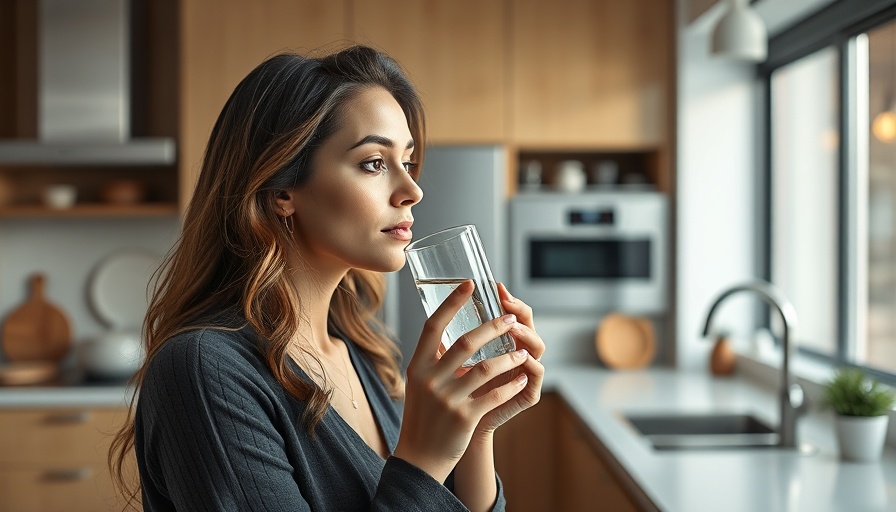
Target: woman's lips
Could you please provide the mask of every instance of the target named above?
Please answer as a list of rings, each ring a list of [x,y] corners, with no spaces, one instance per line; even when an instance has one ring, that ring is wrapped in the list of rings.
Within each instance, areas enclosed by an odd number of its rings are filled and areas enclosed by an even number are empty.
[[[398,240],[403,241],[410,241],[412,238],[412,232],[410,227],[404,227],[398,226],[392,229],[384,230],[383,232],[392,237]]]
[[[402,241],[410,241],[412,238],[412,234],[411,227],[413,223],[412,221],[404,221],[397,224],[392,227],[382,231],[383,232],[396,239]]]

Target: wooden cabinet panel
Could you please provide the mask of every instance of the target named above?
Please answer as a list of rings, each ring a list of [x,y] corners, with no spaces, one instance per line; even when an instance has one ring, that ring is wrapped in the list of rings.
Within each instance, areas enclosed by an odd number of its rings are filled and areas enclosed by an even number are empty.
[[[124,507],[117,501],[109,474],[97,474],[103,470],[90,466],[50,469],[40,469],[0,470],[0,510],[22,512],[42,512],[55,511],[78,512],[117,511]]]
[[[521,413],[496,431],[495,436],[495,457],[496,469],[503,483],[508,510],[516,512],[539,512],[562,509],[556,508],[555,481],[556,468],[555,453],[555,420],[558,398],[552,393],[545,393],[538,405]]]
[[[517,145],[525,146],[631,148],[660,145],[667,136],[673,59],[673,2],[666,0],[560,0],[549,2],[538,0],[511,0],[511,25],[510,34],[512,138]]]
[[[421,94],[427,114],[429,140],[438,143],[502,142],[506,139],[506,119],[505,20],[504,3],[500,1],[462,0],[354,0],[352,7],[352,39],[381,49],[397,60],[408,72]]]
[[[126,409],[29,409],[0,411],[0,510],[31,511],[87,511],[120,510],[124,507],[117,498],[107,464],[107,455],[112,438],[126,418]],[[128,471],[136,478],[136,465],[133,459]]]
[[[594,435],[565,407],[560,407],[557,417],[557,510],[610,510],[619,512],[636,511],[635,505],[622,489],[610,471],[601,460],[599,456],[590,445],[588,437]]]
[[[0,468],[14,465],[43,466],[57,464],[68,466],[99,461],[104,462],[111,437],[125,418],[125,411],[115,409],[105,410],[62,409],[58,410],[20,410],[0,411]]]
[[[243,77],[266,58],[284,50],[304,53],[346,38],[346,15],[344,2],[328,0],[259,0],[248,2],[241,0],[190,0],[181,2],[181,110],[179,158],[180,173],[181,209],[187,205],[198,177],[202,155],[214,122],[232,91]]]

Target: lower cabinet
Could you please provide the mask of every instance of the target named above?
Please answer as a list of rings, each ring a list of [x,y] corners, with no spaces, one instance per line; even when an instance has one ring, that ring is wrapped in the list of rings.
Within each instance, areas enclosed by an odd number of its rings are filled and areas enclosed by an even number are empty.
[[[609,510],[617,512],[624,512],[638,510],[620,485],[592,444],[594,435],[571,410],[564,406],[558,411],[556,436],[557,442],[557,471],[556,476],[557,510],[564,511],[595,510]]]
[[[126,418],[127,409],[53,409],[0,410],[0,510],[22,512],[123,510],[125,504],[117,498],[107,464],[107,455],[112,438]]]
[[[539,404],[521,414],[496,431],[495,446],[496,467],[504,485],[507,508],[509,512],[576,511],[607,510],[626,512],[639,510],[635,503],[611,471],[595,446],[598,442],[589,430],[556,393],[546,393]]]

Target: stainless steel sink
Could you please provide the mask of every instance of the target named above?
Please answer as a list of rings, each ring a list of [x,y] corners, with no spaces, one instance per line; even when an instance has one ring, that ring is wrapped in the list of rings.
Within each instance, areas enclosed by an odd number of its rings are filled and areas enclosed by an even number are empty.
[[[635,430],[649,440],[656,450],[703,449],[732,449],[774,447],[779,445],[780,435],[764,422],[749,414],[733,413],[689,414],[650,414],[646,413],[638,414],[632,413],[624,417],[633,426]]]

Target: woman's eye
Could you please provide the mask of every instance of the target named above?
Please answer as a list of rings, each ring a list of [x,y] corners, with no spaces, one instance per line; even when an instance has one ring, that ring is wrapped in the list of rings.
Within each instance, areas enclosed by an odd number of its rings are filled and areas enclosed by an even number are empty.
[[[406,172],[410,172],[417,167],[417,163],[413,162],[403,162],[404,170],[405,168]]]
[[[381,159],[374,159],[360,163],[360,167],[365,171],[373,173],[384,173],[387,169],[383,160]]]

